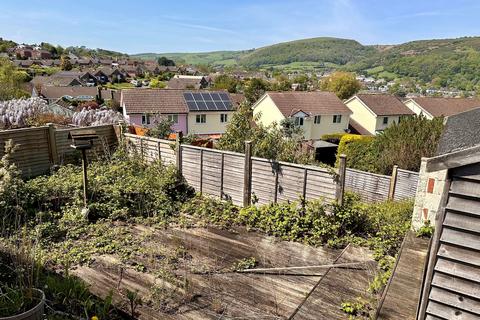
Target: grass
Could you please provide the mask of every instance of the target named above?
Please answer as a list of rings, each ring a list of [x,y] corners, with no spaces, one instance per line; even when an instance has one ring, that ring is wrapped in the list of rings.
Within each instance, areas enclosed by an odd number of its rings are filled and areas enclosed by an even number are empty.
[[[113,83],[115,84],[109,83],[104,86],[109,89],[125,89],[132,88],[136,87],[132,84],[128,82],[124,82],[120,83]]]

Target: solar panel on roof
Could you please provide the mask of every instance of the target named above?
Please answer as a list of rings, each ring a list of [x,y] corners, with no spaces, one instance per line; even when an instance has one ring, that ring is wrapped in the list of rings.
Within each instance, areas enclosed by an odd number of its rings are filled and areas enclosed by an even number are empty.
[[[195,102],[193,101],[188,101],[186,102],[189,110],[198,110],[198,108]]]
[[[230,100],[230,96],[226,93],[222,92],[185,92],[184,94],[184,98],[188,106],[189,110],[200,111],[222,111],[231,110],[232,104]]]
[[[184,97],[186,101],[193,100],[193,95],[190,93],[184,93]]]
[[[205,102],[201,101],[197,101],[198,109],[198,110],[203,111],[209,111],[209,109],[207,107]]]
[[[202,98],[202,94],[200,93],[192,93],[194,100],[196,101],[201,100],[199,101],[203,100]]]

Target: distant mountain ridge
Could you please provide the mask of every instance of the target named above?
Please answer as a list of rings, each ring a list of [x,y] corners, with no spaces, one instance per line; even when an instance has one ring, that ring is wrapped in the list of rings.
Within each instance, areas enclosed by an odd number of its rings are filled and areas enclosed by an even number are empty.
[[[131,55],[132,57],[154,59],[160,56],[165,56],[178,62],[189,64],[205,64],[215,66],[238,66],[255,69],[281,69],[285,71],[309,71],[342,70],[359,72],[379,78],[384,78],[388,81],[397,78],[411,77],[422,82],[434,84],[438,86],[453,86],[465,90],[475,90],[480,84],[480,37],[466,37],[450,39],[418,40],[396,45],[363,45],[354,40],[323,37],[285,42],[250,50],[236,51],[221,51],[197,53],[175,53],[143,54]]]

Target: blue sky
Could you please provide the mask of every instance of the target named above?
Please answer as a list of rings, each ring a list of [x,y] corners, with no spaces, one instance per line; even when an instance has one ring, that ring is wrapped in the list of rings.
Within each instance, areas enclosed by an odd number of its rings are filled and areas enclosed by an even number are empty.
[[[98,47],[130,53],[153,52],[189,52],[248,49],[291,40],[321,36],[328,36],[354,39],[364,44],[392,44],[421,39],[441,38],[480,35],[480,0],[404,0],[400,1],[388,0],[256,0],[217,1],[201,0],[192,1],[116,0],[79,0],[71,1],[49,0],[37,1],[1,0],[0,5],[0,37],[26,43],[39,43],[43,41],[64,46],[83,45],[92,48]]]

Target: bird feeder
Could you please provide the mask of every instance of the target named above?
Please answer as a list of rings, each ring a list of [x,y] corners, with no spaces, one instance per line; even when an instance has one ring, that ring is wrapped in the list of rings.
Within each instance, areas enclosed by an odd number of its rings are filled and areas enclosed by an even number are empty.
[[[87,167],[88,163],[87,160],[86,151],[93,147],[93,140],[98,139],[98,136],[94,130],[88,129],[81,130],[69,131],[68,138],[72,140],[71,147],[82,152],[83,181],[84,201],[84,213],[85,217],[88,214],[87,203],[88,188]]]

